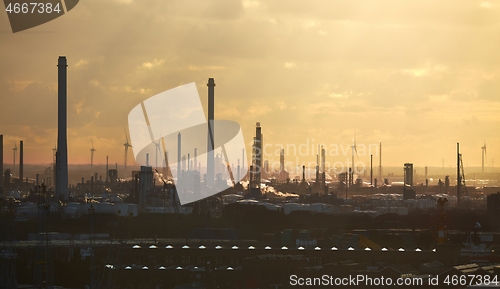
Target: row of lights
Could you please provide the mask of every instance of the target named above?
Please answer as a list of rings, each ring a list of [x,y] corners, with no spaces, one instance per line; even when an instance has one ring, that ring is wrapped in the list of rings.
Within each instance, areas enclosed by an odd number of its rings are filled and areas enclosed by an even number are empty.
[[[108,265],[110,264],[106,265],[106,268],[111,269],[117,269],[112,265]],[[235,270],[234,269],[234,268],[229,266],[229,267],[226,268],[226,270],[231,271]],[[131,266],[127,266],[123,269],[128,270],[132,270],[132,268]],[[140,269],[145,270],[149,270],[149,268],[148,266],[144,266]],[[163,266],[161,266],[157,269],[162,270],[166,270],[167,268]],[[180,266],[179,266],[174,269],[178,270],[182,270],[184,269]],[[199,270],[201,268],[197,267],[192,268],[195,270]]]
[[[133,249],[139,249],[142,247],[139,245],[135,245],[134,244]],[[155,245],[152,245],[148,247],[151,249],[155,249],[159,248]],[[237,250],[240,248],[237,246],[232,246],[231,249],[233,250]],[[184,249],[189,249],[190,247],[191,246],[185,245],[181,248]],[[257,249],[253,246],[249,246],[248,249],[250,250],[254,250]],[[168,245],[164,248],[168,249],[172,249],[173,247],[174,246]],[[280,250],[288,250],[288,247],[284,246],[280,248],[282,249]],[[339,249],[336,247],[332,247],[331,249],[332,251],[336,251]],[[203,245],[202,245],[197,248],[201,249],[205,249],[207,248]],[[269,250],[273,249],[269,246],[267,246],[263,249],[268,250]],[[346,250],[351,251],[356,250],[352,247],[350,247]],[[417,248],[413,251],[419,252],[423,251],[419,248]],[[305,250],[305,248],[301,246],[296,249],[300,250]],[[217,249],[222,249],[223,247],[219,245],[214,248]],[[322,249],[319,247],[315,247],[314,250],[319,251]],[[399,248],[398,251],[403,252],[406,250],[403,248]],[[363,250],[367,251],[371,251],[372,249],[368,247]],[[389,251],[388,249],[384,247],[380,250],[383,251]],[[436,249],[433,249],[432,252],[436,252]]]

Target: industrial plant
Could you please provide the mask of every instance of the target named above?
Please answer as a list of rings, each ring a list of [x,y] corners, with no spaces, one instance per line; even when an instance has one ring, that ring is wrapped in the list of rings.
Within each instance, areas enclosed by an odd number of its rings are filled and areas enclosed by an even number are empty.
[[[127,163],[129,149],[136,150],[136,145],[125,128],[122,146],[115,148],[124,152],[124,159],[110,164],[107,155],[105,165],[95,164],[96,158],[105,159],[90,138],[89,165],[79,166],[70,165],[71,154],[68,150],[68,133],[67,58],[62,56],[58,58],[57,145],[53,150],[53,163],[41,169],[24,158],[25,144],[22,139],[12,145],[4,143],[4,135],[0,135],[0,189],[1,197],[0,288],[86,288],[90,289],[119,288],[292,288],[291,275],[313,280],[326,275],[336,279],[354,275],[400,279],[411,288],[434,285],[438,288],[450,288],[449,278],[467,279],[466,285],[475,284],[473,278],[495,282],[500,276],[500,170],[485,167],[486,143],[481,147],[481,171],[470,172],[463,161],[477,156],[462,155],[459,142],[450,143],[449,148],[457,154],[452,168],[432,168],[411,159],[399,167],[382,166],[382,139],[363,170],[358,167],[358,147],[355,136],[350,146],[351,162],[342,169],[329,165],[327,146],[318,145],[309,165],[287,162],[287,148],[279,148],[279,161],[275,166],[265,151],[266,124],[256,118],[250,149],[230,146],[220,135],[227,133],[215,114],[215,79],[208,78],[207,117],[201,133],[182,130],[153,140],[154,154],[145,153],[145,166]],[[193,135],[202,136],[203,144],[194,147],[189,145]],[[365,284],[346,288],[375,288],[377,284]],[[12,161],[6,161],[12,146]]]

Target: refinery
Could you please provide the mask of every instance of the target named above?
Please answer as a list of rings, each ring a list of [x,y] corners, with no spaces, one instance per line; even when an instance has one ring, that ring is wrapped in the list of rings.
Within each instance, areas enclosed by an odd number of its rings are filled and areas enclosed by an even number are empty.
[[[462,155],[459,142],[448,144],[456,156],[453,166],[445,168],[420,166],[408,161],[399,167],[383,166],[383,141],[362,148],[369,151],[370,163],[360,163],[358,153],[361,148],[356,138],[346,146],[320,144],[320,140],[300,146],[311,156],[309,162],[287,161],[293,147],[265,143],[266,125],[255,118],[255,130],[250,150],[221,143],[220,135],[225,134],[214,113],[215,79],[208,78],[208,117],[202,135],[205,142],[197,148],[190,145],[190,132],[186,130],[153,141],[154,153],[144,153],[144,165],[127,164],[128,155],[137,146],[126,127],[123,139],[124,159],[103,165],[94,163],[99,150],[90,139],[90,165],[69,165],[67,122],[67,58],[61,55],[58,60],[58,124],[57,144],[53,151],[53,163],[47,166],[32,165],[24,158],[25,144],[22,139],[12,145],[12,163],[6,161],[10,150],[0,134],[1,208],[1,269],[0,288],[264,288],[291,288],[299,285],[297,277],[314,282],[326,275],[334,279],[357,274],[372,278],[385,277],[402,278],[410,288],[425,285],[448,289],[447,276],[481,277],[496,280],[500,274],[500,170],[487,165],[486,143],[481,147],[482,165],[479,169],[464,167],[464,160],[477,156]],[[341,167],[328,160],[334,150],[342,150],[351,160]],[[279,156],[279,163],[268,160],[266,151]],[[373,283],[352,287],[371,288]]]

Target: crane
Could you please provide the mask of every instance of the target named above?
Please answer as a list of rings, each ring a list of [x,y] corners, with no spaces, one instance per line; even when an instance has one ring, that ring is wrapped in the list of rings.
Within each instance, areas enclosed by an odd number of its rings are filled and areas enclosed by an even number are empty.
[[[179,212],[178,204],[176,196],[176,193],[172,187],[170,190],[170,195],[169,202],[172,206],[173,207],[176,214],[180,213]],[[164,185],[164,194],[167,187],[167,181],[162,177],[164,176],[160,174],[156,168],[155,170],[156,174],[157,174],[163,183]]]

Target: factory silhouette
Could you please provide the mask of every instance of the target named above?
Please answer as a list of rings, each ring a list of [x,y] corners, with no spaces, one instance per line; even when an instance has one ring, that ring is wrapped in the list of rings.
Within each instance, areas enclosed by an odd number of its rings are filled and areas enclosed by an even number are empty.
[[[382,167],[382,141],[377,146],[378,167],[371,153],[368,170],[356,168],[357,143],[355,138],[350,148],[352,161],[338,173],[328,164],[327,146],[318,146],[314,167],[294,164],[295,171],[288,171],[285,148],[279,150],[279,163],[275,166],[265,159],[265,124],[256,119],[251,151],[247,153],[240,125],[230,120],[217,120],[215,114],[215,79],[209,78],[207,83],[208,109],[206,118],[194,83],[168,90],[140,103],[130,112],[125,137],[123,166],[110,165],[107,156],[105,168],[93,164],[95,149],[91,139],[90,176],[87,165],[71,171],[68,162],[67,59],[61,55],[58,60],[58,132],[53,164],[41,172],[30,164],[31,179],[25,176],[24,142],[14,143],[12,167],[4,165],[4,137],[0,134],[1,252],[0,288],[118,288],[292,288],[289,277],[293,275],[314,279],[326,275],[340,278],[359,273],[374,278],[386,277],[413,280],[408,287],[432,285],[447,289],[446,277],[480,275],[496,281],[500,274],[500,170],[485,168],[486,142],[482,148],[482,166],[476,183],[464,167],[460,143],[449,144],[456,152],[456,166],[450,170],[424,167],[424,175],[417,174],[414,163],[404,163],[400,168]],[[174,112],[188,107],[193,115],[177,120]],[[126,164],[130,148],[138,165]],[[172,113],[159,114],[167,104]],[[373,284],[365,285],[360,288],[375,288]],[[437,276],[440,284],[432,283]]]

